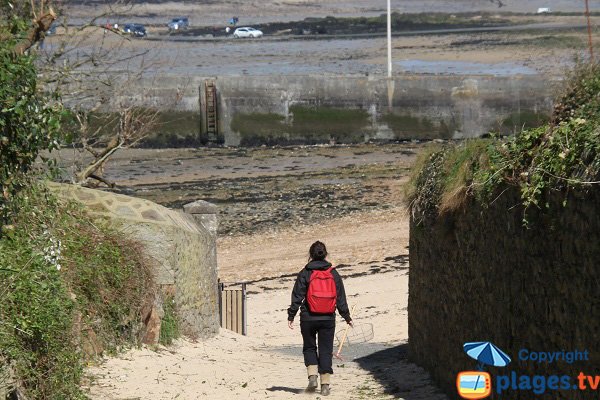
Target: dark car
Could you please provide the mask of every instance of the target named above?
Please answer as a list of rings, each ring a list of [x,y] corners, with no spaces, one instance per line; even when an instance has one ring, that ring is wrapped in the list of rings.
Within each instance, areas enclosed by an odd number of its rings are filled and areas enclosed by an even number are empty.
[[[137,37],[145,37],[147,34],[144,25],[138,24],[125,24],[123,28],[123,32],[131,35]]]

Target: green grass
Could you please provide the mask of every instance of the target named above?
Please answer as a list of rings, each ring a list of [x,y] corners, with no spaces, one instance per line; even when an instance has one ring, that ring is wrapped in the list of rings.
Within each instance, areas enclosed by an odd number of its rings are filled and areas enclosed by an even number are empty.
[[[40,183],[25,190],[23,203],[15,222],[5,229],[5,235],[0,241],[0,358],[10,364],[17,378],[17,384],[29,399],[80,399],[85,397],[79,386],[85,361],[95,354],[86,354],[86,343],[92,343],[110,353],[137,343],[141,329],[140,311],[153,285],[151,274],[143,260],[138,257],[137,245],[100,221],[92,221],[77,205],[58,202]]]
[[[164,314],[161,320],[161,326],[159,339],[159,343],[163,345],[171,345],[175,339],[180,337],[179,323],[176,312],[176,308],[174,298],[173,296],[165,296],[163,306],[163,310]]]
[[[488,13],[441,13],[443,12],[413,13],[409,14],[392,12],[392,28],[396,31],[410,30],[414,28],[435,27],[474,26],[506,25],[511,23],[510,19],[502,18],[497,18]],[[305,20],[306,22],[315,23],[324,23],[340,25],[356,26],[364,25],[385,28],[387,16],[384,14],[375,17],[340,18],[330,17],[315,19]]]

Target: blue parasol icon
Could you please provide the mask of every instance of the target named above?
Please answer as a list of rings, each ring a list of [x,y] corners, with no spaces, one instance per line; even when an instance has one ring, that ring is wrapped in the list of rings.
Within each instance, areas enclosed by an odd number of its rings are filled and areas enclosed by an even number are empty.
[[[487,365],[499,367],[503,367],[507,365],[511,362],[511,358],[499,348],[490,342],[471,342],[463,344],[464,351],[472,358],[478,361],[480,369],[482,369],[483,365]]]

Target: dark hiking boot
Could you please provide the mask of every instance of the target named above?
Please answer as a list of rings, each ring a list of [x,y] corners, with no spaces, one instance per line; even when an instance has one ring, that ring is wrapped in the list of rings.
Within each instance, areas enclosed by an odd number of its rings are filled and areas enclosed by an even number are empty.
[[[321,387],[321,395],[326,396],[328,396],[330,393],[330,385],[328,384],[322,384]]]
[[[311,375],[307,378],[309,379],[308,385],[306,389],[307,392],[315,392],[318,385],[317,376],[318,375]]]

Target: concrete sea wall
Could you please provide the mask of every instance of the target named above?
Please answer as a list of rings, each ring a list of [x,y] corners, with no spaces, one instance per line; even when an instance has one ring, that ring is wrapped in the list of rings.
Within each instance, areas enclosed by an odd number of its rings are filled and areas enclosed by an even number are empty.
[[[560,83],[542,76],[442,75],[397,75],[391,82],[386,77],[347,75],[341,75],[238,76],[192,77],[165,76],[141,79],[129,90],[114,95],[106,94],[111,100],[100,111],[108,114],[106,119],[112,121],[119,105],[130,104],[160,111],[157,125],[145,144],[160,147],[199,145],[208,142],[205,83],[210,80],[216,82],[219,141],[227,145],[298,144],[328,143],[334,141],[340,143],[359,143],[370,140],[442,139],[476,137],[493,130],[508,134],[520,131],[523,126],[535,126],[542,123],[550,114],[554,94]],[[103,131],[114,129],[101,118],[96,123]]]
[[[596,376],[600,362],[600,263],[600,191],[595,189],[588,193],[570,193],[564,208],[565,194],[551,194],[546,198],[552,211],[528,210],[526,216],[529,222],[529,228],[522,227],[524,213],[517,190],[511,189],[502,194],[494,203],[484,207],[473,200],[462,209],[439,217],[412,218],[410,228],[409,328],[409,353],[412,360],[425,367],[440,386],[452,398],[458,398],[455,383],[459,371],[477,369],[476,362],[463,352],[463,343],[473,341],[491,341],[512,357],[512,362],[505,368],[485,367],[492,376],[493,399],[598,399],[597,391],[571,390],[580,372]],[[541,378],[519,390],[509,388],[500,396],[494,392],[497,388],[496,375],[508,375],[513,372],[520,375],[549,377],[555,375],[571,377],[570,390],[542,390]],[[519,352],[524,349],[540,352],[588,351],[589,359],[572,363],[562,360],[550,363],[519,360]]]
[[[155,343],[159,340],[160,322],[163,315],[163,301],[170,299],[175,302],[179,322],[183,333],[195,337],[207,338],[219,332],[219,316],[217,282],[216,236],[216,206],[208,204],[193,203],[187,207],[187,212],[172,210],[147,200],[71,185],[49,184],[61,197],[81,202],[91,214],[100,218],[106,218],[125,235],[141,243],[148,259],[153,265],[155,273],[155,279],[159,289],[153,308],[144,316],[147,327],[145,342]]]
[[[550,113],[556,82],[550,82],[542,76],[470,76],[398,75],[391,81],[381,77],[363,76],[324,76],[236,76],[205,78],[216,82],[218,101],[219,132],[225,145],[296,144],[337,142],[342,143],[356,143],[372,140],[444,139],[478,137],[493,130],[508,134],[519,130],[524,126],[540,124]],[[204,92],[200,90],[202,121],[206,120]]]

